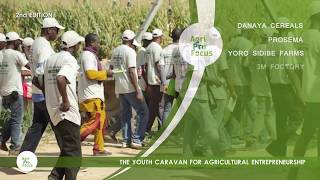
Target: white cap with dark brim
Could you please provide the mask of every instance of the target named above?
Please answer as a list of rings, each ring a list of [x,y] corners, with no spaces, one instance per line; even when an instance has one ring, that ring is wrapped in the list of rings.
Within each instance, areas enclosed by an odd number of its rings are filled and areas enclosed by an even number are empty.
[[[50,28],[55,27],[59,29],[65,29],[64,27],[60,25],[58,21],[54,18],[46,18],[43,20],[42,27],[43,28]]]
[[[153,37],[152,33],[148,32],[145,32],[142,36],[142,40],[149,40],[149,41],[153,39]]]
[[[123,39],[121,40],[129,41],[134,39],[136,35],[135,34],[132,30],[125,30],[123,33],[121,38]]]
[[[23,46],[32,46],[32,45],[34,41],[31,37],[28,37],[24,38],[22,42]]]
[[[23,39],[17,34],[19,33],[13,32],[8,32],[6,35],[6,41],[10,41],[21,40],[22,42]]]
[[[135,39],[134,38],[133,45],[137,47],[141,47],[141,44]]]
[[[62,44],[61,47],[64,48],[69,48],[74,46],[81,42],[84,42],[85,38],[79,35],[77,32],[73,31],[68,31],[64,33],[63,34],[61,37]]]
[[[152,32],[152,36],[155,37],[159,37],[163,35],[163,34],[162,30],[158,29],[154,29]]]

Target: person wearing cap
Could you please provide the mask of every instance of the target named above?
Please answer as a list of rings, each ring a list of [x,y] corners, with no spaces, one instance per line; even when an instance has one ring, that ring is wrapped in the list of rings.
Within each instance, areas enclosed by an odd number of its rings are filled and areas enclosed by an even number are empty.
[[[140,87],[139,87],[136,67],[136,53],[132,47],[133,42],[135,37],[135,33],[130,30],[125,30],[122,35],[122,44],[113,50],[111,58],[111,64],[113,69],[115,81],[115,93],[119,96],[121,111],[121,121],[123,141],[123,147],[127,147],[130,146],[134,148],[141,148],[145,135],[146,124],[148,119],[148,108],[143,96],[143,94]],[[136,124],[136,128],[133,134],[131,128],[132,107],[136,111],[137,115]]]
[[[27,37],[23,39],[22,44],[22,50],[23,54],[27,57],[26,58],[30,63],[31,65],[32,61],[32,54],[31,47],[33,43],[34,40],[30,37]],[[21,73],[21,74],[24,78],[24,76],[29,76],[31,75],[31,71],[23,67]]]
[[[229,66],[231,74],[233,78],[233,85],[235,89],[237,99],[236,104],[232,113],[227,123],[230,125],[228,130],[232,139],[232,145],[244,145],[244,141],[242,139],[241,129],[239,128],[240,124],[244,124],[245,133],[248,133],[248,129],[250,129],[247,122],[253,121],[255,117],[255,106],[250,89],[249,84],[248,69],[245,64],[248,57],[237,56],[227,55],[227,62]],[[241,35],[237,35],[230,41],[228,50],[237,51],[250,51],[253,47],[253,43],[250,39],[252,35],[252,30],[243,30]],[[247,112],[248,116],[242,119],[244,112]],[[241,123],[242,120],[246,122]]]
[[[272,140],[276,139],[275,138],[275,130],[272,125],[271,118],[272,102],[271,97],[271,90],[267,73],[267,69],[256,68],[260,65],[267,65],[268,61],[268,57],[262,56],[256,57],[249,57],[248,61],[248,65],[250,72],[250,80],[249,84],[252,92],[255,97],[257,104],[256,114],[253,122],[253,126],[252,131],[246,140],[246,147],[256,147],[259,138],[261,134],[265,126],[268,132],[268,133]],[[268,50],[267,46],[268,42],[268,37],[271,37],[278,32],[274,29],[268,28],[264,28],[261,37],[261,41],[253,49],[253,51],[264,51]]]
[[[168,116],[171,110],[173,101],[175,97],[175,91],[172,95],[168,90],[168,86],[171,85],[175,86],[174,73],[173,64],[174,66],[175,60],[176,58],[180,56],[179,49],[179,44],[180,35],[182,34],[182,30],[177,28],[174,28],[171,34],[171,37],[173,41],[174,42],[163,49],[163,58],[160,59],[159,63],[161,70],[161,79],[162,83],[161,85],[161,89],[160,89],[163,94],[159,108],[161,123],[162,124]]]
[[[22,42],[22,40],[19,35],[15,32],[8,32],[6,35],[6,48],[3,52],[3,57],[0,61],[0,79],[1,85],[0,94],[3,98],[3,104],[5,108],[10,110],[10,119],[5,122],[1,137],[0,136],[1,149],[5,151],[9,151],[5,143],[11,138],[11,143],[10,147],[9,154],[15,155],[19,153],[20,147],[21,146],[20,141],[21,132],[23,115],[23,96],[22,81],[20,71],[21,67],[25,67],[31,69],[28,61],[22,53],[18,51],[19,48]]]
[[[80,129],[81,119],[79,111],[77,94],[76,93],[76,83],[79,67],[77,61],[74,56],[79,49],[80,43],[84,41],[84,38],[74,31],[66,31],[61,38],[61,51],[49,57],[44,66],[44,82],[46,106],[51,120],[53,130],[55,134],[58,145],[60,149],[60,157],[74,157],[76,161],[81,157],[81,152]],[[76,165],[79,165],[79,167],[67,168],[55,167],[51,172],[48,179],[66,179],[75,180],[80,166],[79,162],[75,161]]]
[[[34,41],[31,37],[27,37],[23,39],[22,44],[22,51],[25,55],[27,59],[31,62],[32,60],[32,52],[31,48]]]
[[[4,60],[3,59],[3,51],[6,47],[6,36],[4,34],[0,33],[0,61]],[[0,80],[0,85],[2,85],[2,83]],[[0,106],[1,108],[1,104],[2,104],[1,102]],[[1,95],[0,97],[1,99]]]
[[[146,130],[149,134],[150,132],[156,117],[160,120],[159,105],[162,96],[161,93],[160,89],[161,79],[159,62],[163,56],[163,51],[161,45],[163,34],[162,30],[158,29],[156,29],[152,31],[153,39],[149,46],[147,48],[145,54],[147,69],[147,82],[149,90],[149,96],[150,100],[149,105],[149,118],[147,128]],[[161,121],[159,121],[158,122],[160,127],[161,125]]]
[[[44,64],[49,57],[55,53],[50,43],[51,42],[56,40],[60,29],[65,29],[58,22],[55,18],[45,18],[42,23],[41,35],[35,39],[32,45],[32,66],[31,70],[33,78],[32,83],[33,83],[32,90],[33,112],[33,118],[31,127],[29,127],[24,140],[21,148],[21,152],[28,151],[35,152],[36,149],[45,130],[47,126],[50,121],[49,115],[45,105],[45,98],[41,89],[43,84],[42,79],[43,71],[44,73],[43,66]]]
[[[6,38],[4,34],[0,33],[0,61],[2,61],[3,57],[3,50],[5,49],[6,45]],[[0,111],[1,113],[2,105],[2,98],[0,95]],[[0,85],[2,85],[2,83],[0,80]]]
[[[317,139],[318,141],[318,153],[319,151],[319,135],[320,123],[319,119],[320,115],[319,111],[320,107],[320,96],[319,92],[320,88],[320,65],[319,61],[320,55],[319,56],[320,48],[320,1],[314,1],[310,4],[309,13],[310,11],[309,17],[310,25],[309,29],[305,30],[302,34],[304,41],[299,49],[304,50],[305,54],[303,59],[304,67],[302,74],[302,89],[303,103],[305,104],[304,115],[304,119],[303,126],[301,134],[298,138],[296,144],[294,148],[293,156],[298,158],[304,157],[307,150],[308,145],[316,133],[318,133]],[[292,167],[289,172],[287,179],[294,180],[298,180],[298,167]]]
[[[145,48],[141,46],[141,44],[134,39],[133,44],[132,42],[132,47],[137,53],[137,69],[138,81],[139,87],[140,87],[142,91],[147,104],[147,95],[146,93],[147,87],[145,79],[143,78],[145,66],[144,58]]]
[[[85,38],[85,47],[83,51],[80,56],[80,76],[78,90],[79,95],[80,111],[85,112],[88,116],[85,121],[81,126],[80,130],[81,140],[83,141],[90,134],[94,133],[94,140],[93,155],[104,155],[109,154],[104,149],[104,132],[106,124],[105,104],[104,89],[103,83],[107,78],[107,71],[103,70],[100,61],[98,57],[98,53],[100,46],[100,41],[98,35],[92,33],[88,33]]]
[[[26,110],[30,109],[30,106],[32,106],[32,101],[30,101],[32,98],[32,86],[31,71],[28,69],[22,66],[21,73],[23,85],[23,92],[24,102],[24,106]],[[23,39],[22,44],[22,52],[25,56],[28,61],[32,64],[32,54],[31,47],[34,40],[30,37],[27,37]]]
[[[268,60],[270,62],[269,69],[270,84],[272,96],[272,98],[274,105],[276,117],[276,140],[272,141],[266,148],[266,151],[270,154],[274,156],[281,156],[283,157],[287,155],[287,143],[290,137],[296,135],[296,131],[300,126],[302,122],[303,118],[301,110],[302,94],[300,86],[299,69],[294,69],[286,68],[274,68],[273,65],[281,65],[285,64],[296,65],[298,64],[296,57],[292,56],[282,56],[277,53],[276,56],[272,57]],[[282,51],[295,51],[296,48],[293,43],[269,43],[268,49],[272,49],[277,52]],[[278,35],[280,37],[285,37],[292,36],[290,30],[282,28],[277,30],[279,31]],[[277,19],[277,22],[282,23],[290,23],[289,19],[285,17],[281,17]]]
[[[147,75],[146,59],[145,56],[146,48],[149,46],[152,41],[153,37],[152,38],[152,33],[148,32],[145,32],[142,36],[142,46],[139,50],[137,54],[137,58],[138,72],[141,72],[141,77],[139,77],[139,85],[144,86],[145,86],[144,96],[146,101],[147,105],[149,105],[149,99],[148,95],[149,93],[148,91],[147,80],[148,82]],[[140,64],[140,68],[139,66]],[[139,76],[139,73],[138,74]]]

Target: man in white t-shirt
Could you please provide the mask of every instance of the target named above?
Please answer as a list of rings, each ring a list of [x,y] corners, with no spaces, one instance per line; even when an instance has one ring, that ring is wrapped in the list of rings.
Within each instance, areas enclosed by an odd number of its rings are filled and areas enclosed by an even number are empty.
[[[3,57],[3,50],[5,49],[6,45],[6,38],[4,34],[0,33],[0,61],[2,61]],[[0,111],[1,113],[2,105],[2,98],[0,95]],[[0,79],[0,88],[2,85],[2,83]]]
[[[111,154],[104,150],[104,133],[106,116],[105,111],[105,102],[103,81],[107,80],[107,72],[103,70],[98,56],[98,51],[100,47],[100,41],[98,35],[91,33],[85,36],[85,47],[83,51],[80,56],[80,75],[78,88],[80,108],[80,112],[85,112],[88,116],[85,121],[81,126],[80,130],[81,140],[83,141],[90,134],[94,133],[94,140],[93,155],[102,155]]]
[[[152,33],[148,32],[145,32],[142,37],[142,47],[137,47],[140,45],[136,45],[137,55],[137,65],[138,77],[138,81],[139,85],[142,90],[144,94],[145,100],[146,98],[146,103],[148,104],[147,88],[147,84],[146,67],[146,62],[145,55],[146,49],[148,46],[152,41]],[[133,44],[134,46],[134,43]]]
[[[26,67],[30,69],[29,63],[28,62],[24,55],[20,52],[18,50],[22,42],[22,40],[19,35],[15,32],[8,32],[6,35],[6,39],[7,43],[6,48],[2,53],[3,57],[0,60],[0,79],[1,85],[0,94],[3,98],[3,107],[10,110],[10,119],[5,122],[0,139],[1,147],[2,150],[9,151],[5,144],[11,137],[11,143],[9,153],[13,155],[18,154],[21,146],[20,141],[23,113],[23,93],[21,76],[20,72],[22,67]]]
[[[123,137],[123,146],[126,147],[131,146],[135,148],[140,148],[144,139],[147,120],[148,118],[148,109],[142,93],[141,89],[138,84],[138,79],[136,67],[136,52],[131,48],[135,37],[135,33],[130,30],[125,30],[122,35],[122,44],[113,50],[111,60],[111,64],[113,69],[115,81],[115,93],[119,95],[120,104],[121,110],[121,122]],[[131,124],[132,110],[132,106],[137,114],[137,119],[135,131],[132,136]]]
[[[32,124],[29,128],[27,132],[20,151],[28,151],[35,152],[43,133],[47,126],[50,121],[50,119],[45,103],[45,98],[41,89],[42,83],[42,76],[44,71],[43,66],[46,61],[54,52],[53,48],[51,46],[50,41],[54,41],[57,39],[58,35],[60,29],[65,29],[58,22],[55,18],[45,18],[42,23],[41,35],[34,40],[31,47],[32,51],[31,58],[32,59],[31,68],[33,78],[32,95],[32,100],[34,105],[33,112],[33,117]]]
[[[147,47],[145,54],[146,61],[147,67],[147,78],[148,82],[147,82],[149,90],[149,94],[150,102],[148,106],[149,106],[149,118],[147,127],[146,131],[150,133],[154,122],[156,117],[158,116],[159,120],[160,120],[159,108],[159,104],[161,100],[162,95],[160,91],[161,78],[160,75],[160,67],[159,63],[161,59],[162,57],[163,59],[163,52],[162,48],[160,44],[161,44],[163,38],[163,34],[162,30],[158,29],[156,29],[152,31],[153,38],[153,42]],[[159,126],[161,126],[161,122],[159,121]]]
[[[175,84],[174,76],[174,72],[175,52],[179,52],[179,40],[182,33],[182,29],[175,28],[171,33],[171,37],[173,41],[174,42],[163,49],[163,59],[162,57],[159,63],[161,67],[161,78],[162,82],[161,87],[161,92],[163,92],[163,94],[160,105],[159,109],[161,118],[162,124],[168,116],[171,110],[174,98],[175,98],[175,92],[169,92],[173,90],[173,88],[172,87],[168,87]],[[171,85],[170,83],[171,80]]]
[[[55,134],[60,150],[60,157],[74,157],[76,161],[81,158],[80,126],[81,120],[78,104],[78,100],[76,92],[76,83],[79,67],[77,61],[73,55],[76,54],[80,46],[80,42],[84,41],[84,38],[80,36],[74,31],[66,31],[61,38],[61,46],[62,50],[58,53],[52,55],[46,62],[44,68],[44,80],[46,104],[53,126],[53,130]],[[48,179],[69,179],[75,180],[80,167],[80,162],[76,162],[79,167],[65,168],[55,167],[51,172]]]

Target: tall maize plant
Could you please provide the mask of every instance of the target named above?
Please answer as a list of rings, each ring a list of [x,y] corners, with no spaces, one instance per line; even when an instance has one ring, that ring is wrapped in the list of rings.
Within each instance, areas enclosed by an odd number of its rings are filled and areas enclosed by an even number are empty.
[[[90,32],[97,33],[101,38],[102,47],[101,56],[105,58],[109,57],[112,49],[120,43],[121,33],[126,29],[131,29],[137,32],[139,29],[149,11],[150,3],[144,4],[137,4],[130,7],[125,6],[122,4],[107,0],[102,7],[97,7],[92,3],[95,1],[86,1],[83,3],[74,3],[69,6],[65,6],[59,3],[52,4],[38,3],[30,3],[16,7],[9,3],[7,3],[3,0],[0,0],[0,32],[16,31],[23,37],[29,36],[34,37],[39,35],[41,26],[42,18],[20,18],[14,17],[18,11],[21,14],[33,12],[48,12],[53,13],[55,18],[68,30],[74,30],[83,35],[85,35]],[[165,34],[165,42],[168,43],[169,39],[170,24],[167,22],[175,22],[170,26],[181,27],[186,27],[189,23],[188,6],[184,7],[180,6],[184,0],[178,0],[173,3],[173,13],[168,17],[167,8],[161,8],[161,9],[151,25],[150,30],[154,28],[160,28],[164,30]]]

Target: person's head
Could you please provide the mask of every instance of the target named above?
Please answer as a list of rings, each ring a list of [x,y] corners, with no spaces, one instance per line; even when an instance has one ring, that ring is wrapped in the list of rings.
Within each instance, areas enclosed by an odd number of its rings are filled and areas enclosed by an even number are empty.
[[[21,44],[23,39],[15,32],[9,32],[6,34],[7,48],[8,48],[16,50],[18,50]]]
[[[27,37],[23,39],[22,44],[22,49],[24,53],[30,52],[31,48],[32,45],[34,40],[30,37]]]
[[[161,44],[161,43],[163,39],[163,34],[162,30],[158,29],[155,29],[152,31],[153,41],[154,42]]]
[[[122,38],[122,44],[128,45],[128,46],[132,47],[133,42],[135,37],[136,36],[134,32],[130,30],[125,30],[122,35],[121,40]]]
[[[82,41],[83,43],[85,39],[85,38],[79,35],[77,32],[73,31],[68,31],[64,33],[63,34],[61,37],[61,48],[66,51],[70,52],[71,54],[75,54],[79,49]]]
[[[183,29],[175,28],[174,28],[171,33],[171,37],[174,43],[178,43],[181,35],[183,31]]]
[[[4,34],[0,33],[0,50],[4,49],[6,46],[6,36]]]
[[[142,46],[145,48],[152,42],[153,38],[152,33],[148,32],[145,32],[142,36]]]
[[[310,20],[311,24],[311,26],[318,26],[316,27],[320,29],[320,21],[319,23],[320,19],[320,1],[313,1],[310,6],[309,11],[310,14],[309,15]]]
[[[97,51],[99,50],[100,46],[100,40],[97,34],[91,33],[90,33],[86,35],[85,38],[85,47],[90,47],[96,50]]]
[[[52,41],[56,40],[58,36],[59,30],[62,29],[66,29],[62,26],[61,26],[55,18],[45,18],[43,21],[42,26],[41,35],[45,37],[47,40]]]
[[[135,39],[134,39],[132,44],[131,46],[136,52],[141,46],[141,44]]]

